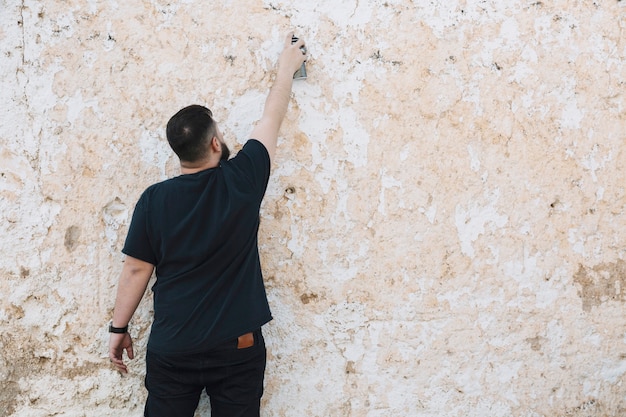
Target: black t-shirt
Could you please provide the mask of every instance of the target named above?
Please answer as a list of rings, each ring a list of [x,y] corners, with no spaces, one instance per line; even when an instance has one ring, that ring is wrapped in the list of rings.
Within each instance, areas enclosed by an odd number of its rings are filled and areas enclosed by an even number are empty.
[[[272,319],[265,291],[260,264],[257,239],[260,206],[269,180],[270,168],[269,156],[264,146],[256,140],[249,140],[235,157],[217,167],[193,174],[183,175],[155,184],[144,191],[136,206],[122,253],[156,265],[156,281],[153,287],[154,297],[154,319],[147,349],[162,354],[188,354],[202,352],[221,342],[256,329]]]

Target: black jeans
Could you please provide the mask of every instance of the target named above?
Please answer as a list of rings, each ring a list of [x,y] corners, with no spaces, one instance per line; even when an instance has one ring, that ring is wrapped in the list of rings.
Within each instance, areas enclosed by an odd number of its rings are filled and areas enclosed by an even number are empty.
[[[260,401],[263,391],[264,374],[266,363],[266,349],[261,330],[253,331],[254,343],[251,347],[239,348],[237,338],[221,344],[205,353],[180,356],[165,356],[148,351],[146,357],[147,370],[145,384],[148,391],[148,396],[144,413],[144,417],[193,417],[203,390],[207,392],[210,399],[212,417],[259,417]]]

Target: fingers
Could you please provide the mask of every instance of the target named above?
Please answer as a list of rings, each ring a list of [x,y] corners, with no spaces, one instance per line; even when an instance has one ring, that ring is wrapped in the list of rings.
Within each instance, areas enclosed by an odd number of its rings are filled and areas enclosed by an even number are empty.
[[[114,352],[110,352],[109,356],[110,362],[110,363],[114,365],[117,370],[124,373],[127,373],[128,371],[126,364],[123,361],[121,357],[121,353],[118,357]]]
[[[129,359],[134,359],[134,353],[132,340],[129,334],[116,334],[112,333],[110,337],[109,348],[109,357],[110,361],[116,368],[119,372],[127,373],[128,371],[127,367],[123,360],[123,352],[126,351]]]
[[[302,38],[298,38],[298,40],[292,45],[295,47],[302,50],[302,48],[304,48],[305,43],[303,39]]]
[[[290,46],[292,42],[292,38],[294,35],[294,31],[289,31],[285,39],[285,47]]]
[[[126,348],[127,355],[129,359],[134,359],[134,352],[132,344]]]
[[[304,47],[305,44],[303,39],[299,37],[297,41],[294,43],[292,43],[292,39],[294,35],[294,31],[290,31],[287,35],[286,39],[285,40],[285,47],[294,46],[292,47],[300,48]]]
[[[128,373],[128,370],[126,364],[124,364],[124,362],[120,360],[121,361],[112,361],[113,364],[118,371],[124,373]]]
[[[292,39],[293,33],[291,30],[285,40],[286,44],[278,59],[278,67],[283,69],[284,72],[290,72],[292,76],[301,66],[306,60],[307,58],[307,53],[304,40],[300,39],[292,44]]]

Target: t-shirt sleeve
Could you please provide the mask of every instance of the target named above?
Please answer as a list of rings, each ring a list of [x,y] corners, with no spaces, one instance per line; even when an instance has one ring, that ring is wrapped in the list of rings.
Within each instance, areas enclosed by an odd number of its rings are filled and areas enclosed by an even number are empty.
[[[250,139],[231,161],[233,165],[246,179],[252,186],[258,198],[262,198],[265,193],[269,179],[270,173],[270,161],[269,154],[262,143],[255,139]]]
[[[131,222],[122,252],[127,255],[144,261],[156,265],[156,258],[150,244],[147,229],[147,213],[145,208],[146,200],[145,192],[136,205],[133,214]]]

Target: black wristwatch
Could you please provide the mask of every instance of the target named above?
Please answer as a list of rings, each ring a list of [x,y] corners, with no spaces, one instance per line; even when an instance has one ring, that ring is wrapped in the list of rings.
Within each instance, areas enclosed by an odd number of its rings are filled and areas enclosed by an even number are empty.
[[[112,324],[112,320],[109,324],[109,333],[123,334],[128,332],[128,325],[127,325],[124,327],[114,327]]]

